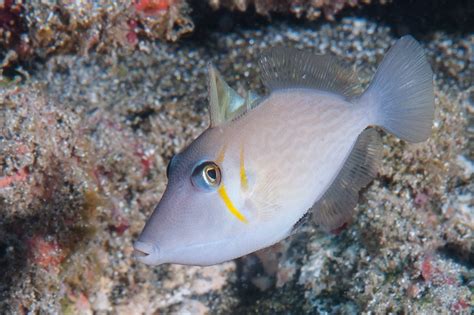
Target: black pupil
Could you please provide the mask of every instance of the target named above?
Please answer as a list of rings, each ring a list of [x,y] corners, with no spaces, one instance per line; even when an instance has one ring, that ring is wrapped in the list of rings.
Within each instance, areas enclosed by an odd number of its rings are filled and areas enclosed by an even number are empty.
[[[217,177],[217,174],[215,169],[213,168],[208,168],[206,171],[208,178],[209,178],[213,181],[215,181]]]

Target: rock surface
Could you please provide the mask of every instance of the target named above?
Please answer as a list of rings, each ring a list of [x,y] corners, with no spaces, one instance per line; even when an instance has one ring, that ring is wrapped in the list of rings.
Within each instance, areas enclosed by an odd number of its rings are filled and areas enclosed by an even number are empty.
[[[203,268],[168,265],[152,268],[135,262],[132,258],[132,244],[166,186],[166,162],[207,127],[206,63],[213,61],[231,85],[241,92],[249,88],[263,92],[256,65],[259,54],[268,46],[289,45],[316,52],[330,52],[355,65],[363,82],[367,84],[387,49],[397,39],[390,27],[364,18],[350,17],[333,23],[297,24],[286,22],[267,24],[259,28],[242,28],[230,33],[208,30],[206,35],[175,43],[139,41],[137,49],[119,48],[104,54],[97,53],[65,55],[55,54],[17,77],[4,77],[0,83],[0,289],[0,308],[3,313],[138,314],[319,313],[469,313],[474,303],[474,231],[472,142],[469,146],[474,111],[473,64],[474,35],[434,31],[420,39],[435,73],[436,116],[432,136],[426,143],[411,145],[384,134],[384,159],[378,178],[362,192],[354,222],[338,235],[325,235],[307,222],[294,236],[268,249],[225,264]]]

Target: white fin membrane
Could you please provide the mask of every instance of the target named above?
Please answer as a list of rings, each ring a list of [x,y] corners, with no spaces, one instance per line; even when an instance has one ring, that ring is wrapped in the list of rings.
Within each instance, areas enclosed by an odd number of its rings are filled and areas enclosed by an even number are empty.
[[[283,47],[278,47],[267,50],[262,56],[259,61],[261,73],[262,81],[267,88],[271,91],[280,89],[295,88],[310,88],[340,94],[349,99],[360,94],[360,87],[358,78],[353,70],[339,62],[336,57],[329,55],[317,55],[293,48]]]
[[[367,90],[362,96],[359,102],[375,106],[376,118],[375,123],[391,133],[404,140],[411,142],[420,142],[425,140],[430,136],[434,115],[434,101],[433,74],[429,64],[425,58],[423,49],[412,36],[404,36],[396,42],[394,46],[388,51],[378,69],[372,82]]]
[[[364,188],[376,175],[381,161],[382,147],[381,139],[376,130],[370,128],[363,131],[359,136],[352,150],[339,173],[329,188],[320,199],[316,202],[312,208],[313,219],[316,224],[326,231],[331,231],[341,227],[352,218],[353,210],[357,203],[360,189]]]

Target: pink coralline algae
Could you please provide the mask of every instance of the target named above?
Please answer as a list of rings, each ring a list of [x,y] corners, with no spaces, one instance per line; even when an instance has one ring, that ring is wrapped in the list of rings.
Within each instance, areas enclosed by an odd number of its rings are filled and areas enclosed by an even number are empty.
[[[166,0],[137,0],[134,5],[136,10],[143,13],[151,15],[156,14],[169,9],[170,4],[171,0],[170,1]]]
[[[8,176],[0,177],[0,189],[3,188],[7,187],[13,183],[18,182],[25,181],[28,175],[28,167],[24,167],[22,168],[12,175]]]
[[[44,237],[40,235],[35,235],[27,241],[29,247],[30,253],[30,257],[32,264],[40,266],[40,267],[53,269],[57,267],[62,263],[65,258],[65,256],[62,249],[56,240],[48,240]]]

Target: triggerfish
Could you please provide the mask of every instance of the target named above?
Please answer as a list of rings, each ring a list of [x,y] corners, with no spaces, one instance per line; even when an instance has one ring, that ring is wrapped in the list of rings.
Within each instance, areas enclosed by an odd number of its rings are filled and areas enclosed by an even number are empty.
[[[375,177],[382,158],[382,142],[378,131],[372,127],[378,127],[408,142],[422,142],[430,136],[434,113],[434,93],[431,69],[418,42],[409,35],[398,40],[384,57],[367,89],[362,91],[355,71],[330,55],[320,55],[285,47],[272,48],[263,54],[259,61],[261,79],[270,94],[263,97],[249,91],[244,98],[229,87],[215,68],[209,64],[209,96],[210,126],[184,150],[172,158],[167,169],[168,182],[163,196],[134,245],[134,255],[141,262],[152,265],[167,263],[194,265],[212,265],[233,259],[272,245],[290,235],[304,218],[312,218],[318,226],[327,231],[336,230],[350,221],[357,202],[359,191]]]

